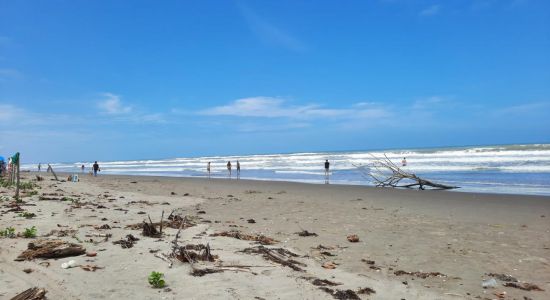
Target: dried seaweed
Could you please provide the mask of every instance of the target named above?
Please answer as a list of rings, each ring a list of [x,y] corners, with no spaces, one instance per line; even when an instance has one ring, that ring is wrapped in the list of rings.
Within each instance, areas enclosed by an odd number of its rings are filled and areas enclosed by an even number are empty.
[[[368,287],[365,288],[360,288],[357,292],[357,294],[364,294],[369,295],[377,292],[373,289]]]
[[[192,276],[201,277],[207,274],[218,273],[223,272],[223,269],[217,269],[205,268],[201,269],[193,268],[192,272],[190,273]]]
[[[300,236],[304,237],[313,236],[318,236],[318,234],[312,232],[306,231],[308,230],[304,230],[300,232],[295,232]]]
[[[518,282],[518,280],[514,277],[513,276],[504,274],[488,273],[487,275],[495,278],[502,281],[507,282]]]
[[[117,241],[113,241],[113,244],[118,244],[124,249],[132,248],[135,243],[135,242],[139,240],[140,239],[135,237],[131,234],[126,235],[126,239],[122,239]]]
[[[520,283],[512,282],[508,282],[504,284],[504,286],[509,287],[511,287],[527,291],[544,291],[543,289],[538,286],[534,284],[528,283]]]
[[[360,300],[360,297],[353,291],[348,289],[348,290],[335,290],[325,287],[321,287],[320,289],[333,296],[333,298],[341,300],[351,299],[352,300]]]
[[[420,271],[413,272],[409,272],[401,270],[399,270],[394,272],[394,274],[397,276],[406,275],[410,275],[418,277],[424,279],[430,277],[447,277],[446,275],[439,272],[418,272]]]

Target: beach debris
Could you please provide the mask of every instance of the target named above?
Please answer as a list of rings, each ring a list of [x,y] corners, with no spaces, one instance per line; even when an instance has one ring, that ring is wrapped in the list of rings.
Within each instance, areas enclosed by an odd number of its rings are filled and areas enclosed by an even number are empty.
[[[373,260],[361,259],[362,262],[364,262],[369,265],[374,265],[375,263],[375,261]]]
[[[225,271],[222,269],[202,268],[193,268],[190,274],[193,276],[200,277],[201,277],[207,274],[219,273]]]
[[[34,288],[30,288],[11,298],[11,300],[39,300],[46,299],[45,296],[47,292],[45,289],[36,287],[32,287]]]
[[[104,267],[102,267],[95,265],[91,265],[87,264],[89,265],[80,265],[80,268],[86,271],[90,271],[94,272],[98,269],[104,269]]]
[[[126,239],[121,239],[117,241],[113,241],[113,244],[119,244],[123,249],[132,248],[135,243],[135,242],[139,240],[139,238],[135,237],[131,234],[127,234],[129,235],[126,235]]]
[[[239,231],[234,230],[236,231],[225,231],[217,233],[214,233],[209,236],[213,237],[220,236],[236,238],[236,239],[243,240],[254,241],[259,243],[263,245],[272,245],[278,242],[278,241],[260,234],[261,235],[254,235],[244,234]]]
[[[335,290],[325,287],[321,287],[320,289],[333,296],[333,298],[341,300],[348,300],[346,299],[355,300],[360,300],[360,298],[354,291],[349,289],[347,290]]]
[[[368,165],[360,165],[352,164],[361,172],[364,177],[372,179],[372,180],[377,187],[409,188],[414,188],[418,187],[419,190],[423,190],[427,187],[434,189],[455,189],[460,187],[455,186],[451,186],[433,182],[419,177],[413,173],[410,173],[402,169],[393,162],[384,154],[384,158],[377,157],[371,154],[374,161]],[[403,179],[404,183],[400,184]]]
[[[377,292],[373,289],[368,287],[364,288],[360,288],[357,292],[357,294],[364,294],[368,295],[376,293]]]
[[[487,275],[491,277],[495,278],[501,281],[508,282],[518,282],[518,280],[514,277],[510,275],[504,274],[488,273]]]
[[[292,257],[298,257],[299,255],[285,249],[281,248],[269,248],[262,246],[256,246],[258,247],[247,248],[241,251],[241,252],[249,254],[261,254],[265,260],[269,260],[281,265],[286,266],[296,271],[305,272],[301,267],[307,267],[307,265],[301,262],[292,259]]]
[[[176,193],[172,191],[171,194],[172,195],[176,195]]]
[[[310,232],[306,230],[301,230],[303,231],[297,232],[295,233],[299,235],[300,236],[304,237],[313,236],[318,236],[318,234],[311,232]]]
[[[210,247],[208,243],[207,245],[201,244],[193,245],[195,244],[186,244],[188,245],[181,246],[172,252],[172,256],[179,260],[183,262],[194,263],[201,261],[207,261],[211,262],[215,261],[218,257],[217,255],[212,255]]]
[[[247,222],[253,224],[257,222],[255,220],[251,218],[252,219],[248,219]]]
[[[332,262],[326,262],[322,264],[322,267],[326,269],[335,269],[337,267],[336,263]]]
[[[42,176],[36,175],[36,181],[43,181],[44,179]]]
[[[87,252],[86,255],[88,257],[93,257],[97,256],[97,252],[93,252],[94,251],[90,252]]]
[[[335,282],[325,279],[321,279],[314,277],[310,277],[302,276],[304,277],[299,277],[301,278],[311,282],[313,285],[318,286],[333,286],[342,285],[342,283],[339,283]]]
[[[71,260],[67,262],[61,264],[61,268],[66,269],[76,267],[76,262],[75,260]]]
[[[430,277],[447,277],[446,275],[439,272],[418,272],[420,271],[413,272],[409,272],[401,270],[399,270],[394,272],[394,274],[397,276],[405,275],[409,275],[417,277],[424,279]]]
[[[35,258],[60,258],[81,255],[85,253],[86,249],[80,245],[59,240],[39,239],[28,244],[28,249],[22,252],[14,261],[18,261],[31,260]]]
[[[348,241],[353,243],[358,242],[359,242],[359,237],[355,234],[351,235],[348,235],[347,238]]]
[[[506,287],[510,287],[519,289],[527,291],[544,291],[543,289],[538,286],[534,284],[523,282],[525,283],[510,282],[508,282],[503,285]]]
[[[27,273],[28,274],[33,272],[34,270],[30,268],[26,268],[22,270],[24,271],[23,272]]]

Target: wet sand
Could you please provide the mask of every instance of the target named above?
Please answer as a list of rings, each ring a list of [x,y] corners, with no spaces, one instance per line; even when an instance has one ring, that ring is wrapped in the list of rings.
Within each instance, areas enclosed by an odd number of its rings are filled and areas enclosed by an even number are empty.
[[[358,292],[360,288],[372,288],[376,293],[357,295],[362,299],[499,299],[550,299],[550,197],[480,194],[437,191],[397,190],[357,186],[304,184],[300,183],[235,180],[128,176],[82,176],[80,182],[54,182],[51,175],[43,173],[44,181],[36,182],[38,194],[22,198],[27,204],[20,207],[37,215],[30,219],[18,216],[19,212],[8,212],[8,200],[0,201],[0,230],[12,226],[19,232],[36,225],[39,237],[53,230],[76,230],[76,234],[57,238],[83,245],[87,252],[98,252],[96,257],[77,256],[72,258],[13,261],[33,239],[19,238],[0,238],[0,298],[10,298],[33,285],[45,288],[53,299],[335,299],[326,289]],[[190,275],[191,265],[177,261],[171,267],[154,255],[158,253],[170,254],[172,241],[178,229],[165,228],[162,238],[146,237],[124,226],[141,222],[149,216],[158,223],[163,210],[166,216],[174,209],[198,224],[182,231],[180,244],[209,244],[218,261],[200,262],[196,266],[223,269],[221,273],[208,274],[200,277]],[[255,254],[241,251],[259,245],[254,242],[209,234],[234,230],[247,234],[261,234],[279,241],[267,248],[283,248],[297,254],[302,271],[297,271]],[[489,273],[512,275],[520,281],[535,284],[545,291],[526,291],[506,286],[498,278],[496,288],[482,289],[481,282],[490,278]],[[146,278],[152,270],[165,273],[167,289],[152,289]],[[79,268],[62,269],[61,264],[72,259],[78,263],[104,267],[92,273]],[[125,249],[111,242],[125,238],[128,233],[140,238],[132,248]],[[75,205],[75,201],[39,200],[40,195],[58,193],[54,198],[69,197],[87,205]],[[314,279],[325,279],[340,285],[322,287],[314,284]],[[6,198],[13,191],[0,187],[0,197]],[[112,234],[108,241],[93,236],[106,233]],[[355,234],[360,242],[350,243],[346,237]],[[305,230],[318,236],[301,236],[295,233]],[[32,180],[35,174],[25,173],[23,182]],[[333,263],[334,269],[322,268],[325,263]],[[106,223],[112,229],[97,229]],[[28,274],[21,271],[27,268],[34,270]],[[403,275],[400,271],[420,273]]]

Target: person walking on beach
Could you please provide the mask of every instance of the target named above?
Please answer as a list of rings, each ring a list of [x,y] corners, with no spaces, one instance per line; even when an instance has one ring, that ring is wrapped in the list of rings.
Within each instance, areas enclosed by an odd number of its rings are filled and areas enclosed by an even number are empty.
[[[329,182],[329,172],[330,164],[328,160],[329,159],[327,159],[324,164],[325,172],[325,184],[328,184]]]
[[[42,171],[41,170],[41,163],[39,163],[38,166],[38,172]]]
[[[211,176],[211,162],[209,162],[207,163],[207,167],[206,170],[207,168],[208,178],[212,177]]]
[[[84,173],[85,167],[83,163],[81,166],[81,173]]]
[[[405,156],[402,161],[403,162],[401,162],[403,167],[407,166],[407,162]]]
[[[230,160],[229,162],[228,160],[227,167],[229,175],[230,179],[231,178],[232,168]]]
[[[99,166],[96,160],[95,163],[93,165],[93,175],[94,177],[97,176],[97,172],[101,171],[100,170]]]
[[[238,160],[237,161],[237,179],[241,178],[240,177],[240,171],[241,167],[240,169],[240,164]]]

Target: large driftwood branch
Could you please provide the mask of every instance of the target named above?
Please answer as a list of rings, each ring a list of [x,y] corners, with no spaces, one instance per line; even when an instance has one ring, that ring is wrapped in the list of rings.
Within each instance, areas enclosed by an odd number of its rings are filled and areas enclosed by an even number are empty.
[[[433,182],[419,177],[413,173],[406,172],[394,163],[384,154],[384,158],[379,158],[372,155],[374,161],[370,164],[366,166],[358,165],[353,165],[360,170],[363,177],[371,179],[377,187],[409,188],[416,188],[423,190],[427,188],[438,189],[454,189],[459,187],[455,186],[451,186]]]

